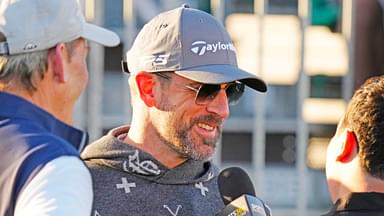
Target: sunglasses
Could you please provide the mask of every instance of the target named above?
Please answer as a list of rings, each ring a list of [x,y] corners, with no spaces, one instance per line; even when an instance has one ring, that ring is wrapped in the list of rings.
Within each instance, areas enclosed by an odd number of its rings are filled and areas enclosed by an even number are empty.
[[[195,92],[196,92],[195,100],[195,104],[200,105],[206,105],[212,101],[217,95],[221,89],[224,89],[226,93],[228,101],[228,104],[232,106],[237,104],[241,96],[243,95],[245,87],[241,82],[236,81],[227,84],[223,87],[222,88],[223,84],[201,84],[197,87],[192,86],[187,84],[182,86],[184,87]],[[163,73],[161,73],[157,72],[156,75],[168,80],[171,78]]]

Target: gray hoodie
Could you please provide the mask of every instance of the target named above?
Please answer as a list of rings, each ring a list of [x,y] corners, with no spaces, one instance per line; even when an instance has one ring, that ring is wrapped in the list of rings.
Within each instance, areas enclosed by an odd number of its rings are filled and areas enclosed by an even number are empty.
[[[137,215],[144,216],[194,216],[207,216],[214,215],[221,210],[224,206],[219,193],[217,182],[218,169],[210,162],[204,161],[188,160],[182,164],[172,169],[168,169],[150,155],[134,147],[122,142],[119,138],[128,132],[129,127],[120,127],[111,131],[105,136],[88,146],[84,151],[82,155],[92,174],[94,187],[94,203],[93,216],[111,216],[128,215],[133,216]]]

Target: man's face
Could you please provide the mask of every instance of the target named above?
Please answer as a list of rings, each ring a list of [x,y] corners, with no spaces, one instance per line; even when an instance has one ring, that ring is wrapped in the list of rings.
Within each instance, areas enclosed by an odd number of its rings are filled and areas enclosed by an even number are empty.
[[[225,91],[221,90],[215,98],[206,105],[196,105],[195,100],[196,92],[185,87],[185,85],[195,86],[200,84],[173,74],[171,80],[159,80],[162,82],[170,82],[161,86],[160,101],[154,122],[162,142],[169,146],[184,157],[199,160],[205,160],[212,156],[214,152],[216,144],[221,136],[223,122],[229,115],[229,110],[227,97]]]

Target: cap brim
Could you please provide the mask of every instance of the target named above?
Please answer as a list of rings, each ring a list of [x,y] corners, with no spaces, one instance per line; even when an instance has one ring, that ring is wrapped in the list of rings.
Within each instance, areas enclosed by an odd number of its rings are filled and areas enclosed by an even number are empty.
[[[267,92],[267,86],[263,80],[255,75],[240,69],[235,66],[230,65],[226,65],[208,65],[196,67],[191,68],[183,70],[175,71],[175,73],[181,76],[192,80],[197,82],[210,84],[214,84],[225,83],[235,81],[239,81],[243,83],[249,87],[255,90],[262,92]]]
[[[120,43],[120,39],[118,35],[115,33],[111,31],[101,27],[92,24],[86,23],[84,23],[84,26],[83,33],[81,36],[88,40],[90,40],[100,44],[108,47],[112,47],[116,46]]]

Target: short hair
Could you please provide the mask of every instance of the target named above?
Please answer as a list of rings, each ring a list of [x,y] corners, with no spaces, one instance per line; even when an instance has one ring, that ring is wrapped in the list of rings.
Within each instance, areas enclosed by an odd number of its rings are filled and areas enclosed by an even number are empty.
[[[373,176],[384,180],[384,76],[380,76],[376,77],[373,77],[367,80],[354,94],[348,105],[342,126],[349,128],[354,131],[358,142],[358,153],[361,159],[361,164],[364,170]]]
[[[23,86],[28,91],[32,92],[37,90],[37,83],[44,78],[48,65],[48,54],[49,50],[43,50],[39,51],[14,55],[0,55],[0,84],[6,85],[10,82],[15,82],[18,84]],[[65,43],[66,48],[67,48],[69,53],[69,57],[71,57],[75,48],[75,44],[78,40],[73,40],[73,41]]]

